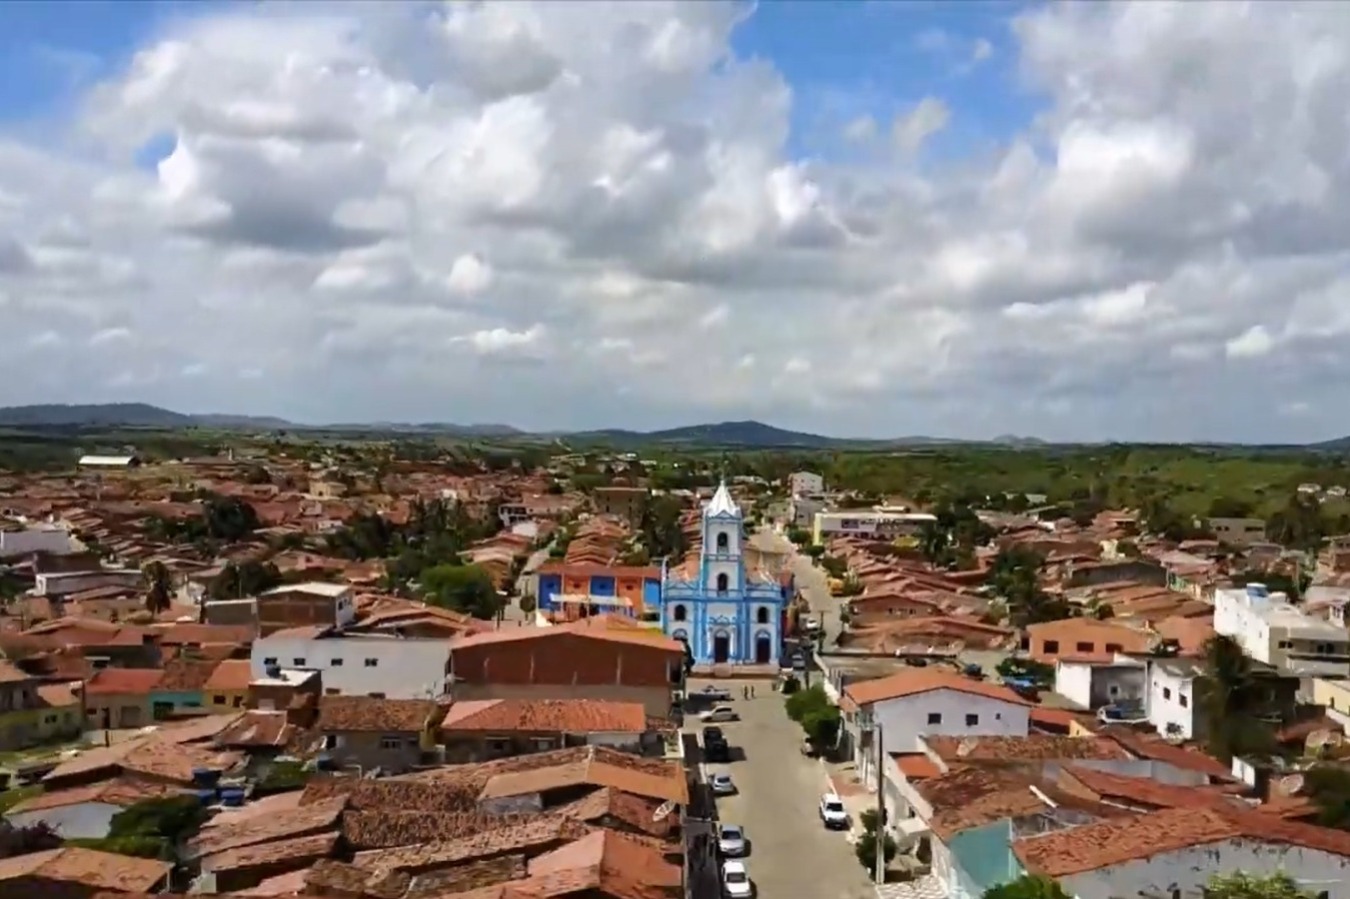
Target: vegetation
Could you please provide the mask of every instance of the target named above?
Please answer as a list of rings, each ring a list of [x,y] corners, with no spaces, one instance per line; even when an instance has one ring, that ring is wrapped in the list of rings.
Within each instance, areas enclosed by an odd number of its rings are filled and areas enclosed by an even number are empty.
[[[1204,723],[1208,753],[1228,763],[1235,756],[1269,757],[1278,750],[1273,726],[1261,717],[1267,694],[1267,687],[1260,683],[1250,661],[1232,638],[1220,635],[1210,639],[1205,646],[1206,677],[1201,681],[1200,710]]]
[[[147,611],[153,615],[167,610],[172,602],[172,593],[171,578],[168,568],[161,562],[156,561],[146,565],[142,572],[142,576],[146,591],[145,603]]]
[[[61,845],[62,841],[58,833],[44,822],[26,826],[17,826],[0,817],[0,859],[3,859],[56,848]]]
[[[680,558],[688,548],[680,522],[684,507],[676,497],[660,495],[652,498],[645,508],[640,527],[642,543],[648,559],[659,559],[663,557]]]
[[[808,688],[790,693],[785,700],[785,708],[788,716],[802,727],[806,737],[818,748],[835,744],[841,723],[840,709],[831,702],[822,685],[816,684]]]
[[[209,815],[196,796],[186,795],[145,799],[126,808],[111,818],[108,835],[104,838],[72,840],[68,843],[121,854],[177,861],[183,844],[196,834]]]
[[[252,507],[241,499],[222,497],[207,494],[198,515],[181,518],[154,517],[147,522],[146,532],[151,538],[177,544],[198,543],[204,541],[217,541],[230,542],[243,540],[261,525]]]
[[[281,585],[284,579],[274,564],[251,560],[240,563],[227,563],[219,575],[210,582],[207,592],[209,597],[214,600],[233,599],[254,596]]]
[[[1017,627],[1071,617],[1074,611],[1066,600],[1048,594],[1040,588],[1040,575],[1045,561],[1038,553],[1025,547],[1016,546],[998,551],[991,565],[988,582],[994,593],[1006,606],[1011,623]]]
[[[421,572],[419,584],[424,599],[431,604],[461,612],[486,620],[494,619],[502,609],[502,601],[488,573],[478,565],[451,564],[438,565]]]
[[[1323,826],[1350,831],[1350,770],[1336,766],[1319,764],[1304,773],[1306,793],[1317,809],[1317,823]]]
[[[1072,899],[1055,880],[1038,875],[1024,874],[1016,879],[987,889],[982,895],[982,899]]]
[[[861,813],[859,822],[864,830],[855,844],[855,854],[861,865],[870,872],[875,871],[878,859],[877,853],[880,846],[883,864],[889,864],[894,858],[898,851],[897,843],[889,833],[885,833],[880,816],[874,808]]]
[[[1227,874],[1214,874],[1208,881],[1205,890],[1208,899],[1311,899],[1313,893],[1301,889],[1293,878],[1282,870],[1263,875],[1253,875],[1239,871]]]

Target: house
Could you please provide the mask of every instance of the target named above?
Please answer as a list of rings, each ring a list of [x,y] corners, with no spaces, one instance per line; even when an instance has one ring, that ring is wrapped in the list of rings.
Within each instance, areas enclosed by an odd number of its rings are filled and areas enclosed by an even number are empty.
[[[237,709],[245,707],[247,702],[249,684],[252,679],[251,661],[247,659],[226,659],[216,664],[203,686],[203,705],[214,711],[225,709]]]
[[[217,664],[213,661],[185,658],[177,658],[166,663],[160,679],[150,693],[152,716],[157,720],[163,720],[184,712],[201,714],[204,710],[204,686]]]
[[[451,693],[456,701],[472,699],[589,699],[640,703],[651,717],[670,718],[674,693],[684,689],[685,648],[677,641],[616,616],[604,616],[546,628],[514,628],[464,636],[450,642]]]
[[[378,699],[365,696],[325,696],[320,699],[318,720],[314,728],[322,735],[322,751],[341,766],[355,765],[365,770],[378,768],[385,773],[401,773],[420,763],[425,750],[431,749],[435,732],[445,714],[445,708],[430,700],[402,699]]]
[[[661,595],[661,570],[654,566],[621,566],[551,561],[539,567],[535,574],[536,582],[535,593],[540,611],[558,614],[569,620],[585,614],[612,611],[639,619],[647,609],[659,615]],[[583,602],[572,601],[578,597],[583,598]]]
[[[109,668],[95,671],[86,681],[83,693],[87,717],[91,726],[98,729],[131,729],[150,725],[155,718],[152,713],[151,694],[159,684],[164,672],[158,669]]]
[[[887,677],[850,684],[844,688],[841,708],[844,714],[845,732],[861,780],[877,789],[876,759],[886,752],[919,752],[924,735],[974,736],[979,735],[1027,735],[1031,704],[1007,688],[952,672],[929,668],[905,670]],[[882,747],[873,744],[879,729]]]
[[[141,466],[141,460],[135,455],[110,456],[102,455],[84,455],[76,462],[79,468],[103,470],[111,470],[135,468]]]
[[[1075,588],[1125,582],[1135,582],[1163,587],[1167,582],[1167,569],[1155,560],[1141,558],[1118,559],[1077,563],[1069,566],[1064,582],[1065,588]]]
[[[452,705],[439,726],[439,741],[445,748],[446,761],[453,763],[480,761],[544,751],[575,745],[602,745],[634,752],[661,745],[660,735],[651,733],[647,714],[641,703],[578,699],[497,699],[460,701]]]
[[[813,472],[802,471],[791,474],[788,479],[789,495],[793,497],[817,496],[825,492],[824,480],[821,475]]]
[[[66,554],[72,552],[74,547],[69,529],[62,525],[42,523],[24,526],[16,528],[0,527],[0,560],[9,559],[16,559],[36,553]]]
[[[1084,618],[1073,618],[1028,625],[1023,638],[1023,648],[1033,660],[1047,664],[1054,664],[1062,658],[1075,659],[1093,658],[1102,661],[1112,661],[1117,653],[1138,654],[1147,653],[1161,641],[1156,634],[1111,621],[1100,621]]]
[[[1249,583],[1244,588],[1215,590],[1214,631],[1236,641],[1247,656],[1264,664],[1306,676],[1350,676],[1350,634],[1345,628],[1308,614],[1290,602],[1285,593],[1271,593],[1263,584]]]
[[[68,846],[60,848],[10,857],[0,861],[0,895],[11,897],[52,897],[56,899],[91,899],[101,893],[158,893],[166,886],[173,864],[155,859],[138,858],[90,849]]]
[[[1281,819],[1276,815],[1225,807],[1171,809],[1095,822],[1057,832],[1014,840],[1011,849],[1027,872],[1056,879],[1067,894],[1078,899],[1110,899],[1121,896],[1154,896],[1199,897],[1212,873],[1233,871],[1264,872],[1281,870],[1327,899],[1350,898],[1350,833]]]
[[[254,641],[250,656],[251,672],[254,680],[268,676],[268,672],[279,668],[315,670],[321,673],[324,691],[329,695],[367,695],[394,699],[433,698],[444,695],[451,642],[444,638],[422,638],[402,635],[397,629],[386,632],[358,632],[327,626],[306,626],[274,631]]]
[[[107,836],[114,816],[130,806],[145,799],[182,794],[183,787],[172,784],[159,784],[120,777],[84,785],[44,792],[15,804],[4,816],[14,827],[25,827],[44,823],[66,839],[99,839]]]
[[[68,684],[46,682],[25,672],[8,660],[0,659],[0,751],[20,750],[68,736],[77,736],[83,728],[83,704]]]
[[[256,598],[256,613],[260,635],[267,636],[278,630],[310,626],[343,627],[352,623],[355,617],[355,596],[351,585],[316,582],[282,585],[264,592]]]
[[[1266,520],[1258,518],[1211,517],[1206,520],[1208,528],[1220,543],[1241,548],[1266,541]]]
[[[1145,662],[1124,656],[1113,662],[1074,661],[1062,659],[1055,663],[1054,692],[1068,699],[1081,708],[1095,710],[1108,705],[1137,705],[1142,709],[1146,695],[1147,674]]]
[[[609,515],[623,519],[634,529],[639,528],[650,496],[650,491],[644,487],[611,486],[596,488],[593,492],[593,501],[596,512],[601,515]]]

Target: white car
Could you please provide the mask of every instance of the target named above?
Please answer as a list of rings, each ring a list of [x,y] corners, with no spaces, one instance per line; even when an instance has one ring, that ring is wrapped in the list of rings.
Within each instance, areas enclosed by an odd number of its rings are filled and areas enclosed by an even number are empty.
[[[826,828],[831,829],[847,829],[849,825],[849,815],[839,796],[833,793],[826,793],[821,798],[819,804],[819,814]]]
[[[808,633],[813,633],[820,630],[821,626],[820,618],[812,616],[805,619],[804,626],[804,630]]]
[[[740,825],[728,824],[722,824],[719,828],[718,837],[720,854],[728,858],[743,856],[746,851],[746,842],[744,829]]]
[[[744,863],[738,860],[729,860],[724,863],[722,873],[723,889],[725,896],[731,899],[747,899],[753,895],[753,888]]]
[[[735,709],[728,705],[718,705],[704,712],[699,716],[701,721],[710,722],[731,722],[739,720],[739,716]]]
[[[736,794],[737,789],[730,775],[726,774],[712,774],[709,779],[709,784],[714,795],[719,796],[724,796]]]

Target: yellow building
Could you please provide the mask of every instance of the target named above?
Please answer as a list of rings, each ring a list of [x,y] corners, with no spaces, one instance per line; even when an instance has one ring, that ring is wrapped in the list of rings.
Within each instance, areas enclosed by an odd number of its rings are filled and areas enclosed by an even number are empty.
[[[227,659],[220,662],[210,675],[203,688],[203,708],[215,711],[246,708],[247,704],[248,685],[252,679],[251,674],[250,661],[246,659]]]
[[[45,683],[21,670],[11,662],[0,659],[0,751],[15,751],[78,736],[84,731],[84,712],[81,698],[72,685],[63,683]]]
[[[1344,726],[1350,719],[1350,680],[1334,678],[1313,678],[1313,703],[1327,710],[1329,716]]]

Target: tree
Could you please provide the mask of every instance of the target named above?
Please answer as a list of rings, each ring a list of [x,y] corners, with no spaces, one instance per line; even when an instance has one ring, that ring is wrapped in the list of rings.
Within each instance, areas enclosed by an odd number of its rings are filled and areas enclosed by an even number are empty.
[[[831,746],[836,741],[841,723],[840,709],[831,702],[822,685],[817,684],[806,689],[793,692],[785,698],[785,710],[789,717],[800,725],[807,739],[817,746]]]
[[[491,577],[486,570],[477,565],[443,564],[425,570],[419,581],[426,601],[432,604],[462,612],[484,620],[492,620],[501,609],[501,601]]]
[[[233,599],[254,596],[283,584],[283,578],[274,564],[250,560],[242,563],[227,563],[218,575],[208,585],[208,596],[212,599]]]
[[[1306,794],[1317,809],[1317,823],[1323,826],[1350,831],[1350,771],[1336,766],[1318,764],[1304,773]]]
[[[982,895],[982,899],[1072,899],[1057,882],[1044,876],[1025,874],[1015,880],[988,888]]]
[[[533,594],[526,592],[521,595],[517,600],[517,604],[522,613],[528,615],[533,613],[537,607],[537,600]]]
[[[146,590],[145,607],[152,615],[156,615],[170,608],[172,601],[171,575],[167,567],[161,562],[156,561],[148,564],[142,569],[142,580]]]
[[[58,848],[62,842],[60,835],[49,825],[42,821],[26,826],[18,826],[0,817],[0,859],[8,858]]]
[[[1206,642],[1204,649],[1206,675],[1200,683],[1200,705],[1208,752],[1227,763],[1235,756],[1251,755],[1268,757],[1276,751],[1276,742],[1272,726],[1260,718],[1267,693],[1239,644],[1230,637],[1218,635]]]
[[[878,860],[877,856],[878,846],[881,850],[883,862],[888,865],[898,852],[898,845],[892,836],[884,831],[880,817],[876,810],[869,809],[860,816],[859,822],[863,828],[863,833],[855,844],[855,854],[860,863],[867,871],[872,872],[876,870]]]
[[[1311,899],[1312,893],[1301,889],[1293,878],[1281,870],[1263,875],[1255,875],[1237,871],[1229,874],[1214,874],[1207,883],[1205,893],[1211,899]]]

